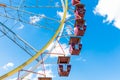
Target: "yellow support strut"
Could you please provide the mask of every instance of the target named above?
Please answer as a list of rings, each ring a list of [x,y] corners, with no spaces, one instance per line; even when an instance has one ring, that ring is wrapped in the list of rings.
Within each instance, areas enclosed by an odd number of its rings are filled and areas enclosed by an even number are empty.
[[[68,0],[65,0],[65,8],[63,16],[63,18],[58,29],[54,35],[44,47],[39,51],[31,58],[29,59],[21,65],[16,68],[13,70],[1,76],[0,75],[0,80],[5,80],[5,78],[9,77],[16,73],[22,69],[29,64],[39,57],[47,48],[54,40],[57,36],[61,30],[65,21],[68,8]]]

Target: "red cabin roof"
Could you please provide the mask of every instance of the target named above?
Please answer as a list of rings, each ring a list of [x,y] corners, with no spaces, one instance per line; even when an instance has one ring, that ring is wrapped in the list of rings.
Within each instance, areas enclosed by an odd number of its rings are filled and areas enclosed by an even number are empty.
[[[75,5],[80,4],[80,0],[72,0],[72,5]]]
[[[59,56],[58,58],[58,62],[56,63],[61,64],[69,64],[70,60],[70,57],[66,56],[68,57],[63,56]]]
[[[83,19],[85,14],[86,9],[85,11],[84,6],[83,4],[77,4],[75,8],[75,9],[74,13],[75,11],[76,20],[79,19]]]
[[[52,78],[44,77],[38,77],[38,80],[52,80]]]
[[[7,6],[4,4],[0,4],[0,6],[5,7]]]
[[[78,8],[84,9],[85,5],[83,4],[77,4],[75,10],[80,9]]]

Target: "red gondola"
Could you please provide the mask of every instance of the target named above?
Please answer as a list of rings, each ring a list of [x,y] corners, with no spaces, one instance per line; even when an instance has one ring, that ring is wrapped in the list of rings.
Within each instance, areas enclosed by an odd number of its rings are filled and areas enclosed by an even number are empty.
[[[85,25],[83,26],[77,26],[74,28],[74,32],[75,36],[83,36],[86,30],[86,26]]]
[[[72,5],[75,5],[80,4],[80,0],[72,0]]]
[[[69,74],[71,69],[71,65],[67,65],[67,70],[65,70],[63,69],[63,65],[59,65],[58,69],[58,73],[60,76],[64,76],[65,77],[66,75],[66,78]]]
[[[85,24],[85,20],[81,19],[77,19],[75,22],[75,23],[74,27],[79,26],[77,25],[82,26]]]
[[[74,12],[75,12],[76,20],[78,19],[82,19],[84,17],[85,13],[84,5],[82,4],[77,4]]]
[[[70,50],[69,50],[72,56],[73,55],[79,55],[80,52],[82,47],[82,44],[74,44],[74,43],[70,45]]]
[[[73,44],[71,43],[78,44],[80,42],[80,38],[78,37],[70,37],[70,39],[69,44]]]
[[[42,77],[38,77],[38,80],[52,80],[52,78]]]
[[[59,56],[58,58],[58,62],[56,63],[61,64],[68,64],[70,60],[70,57],[66,56],[68,57],[63,56]]]

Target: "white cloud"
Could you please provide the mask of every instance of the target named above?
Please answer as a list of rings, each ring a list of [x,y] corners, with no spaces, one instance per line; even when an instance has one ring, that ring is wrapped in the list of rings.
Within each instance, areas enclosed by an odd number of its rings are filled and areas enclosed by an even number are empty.
[[[39,17],[41,18],[46,17],[44,14],[40,14]]]
[[[84,62],[88,61],[84,58],[82,57],[80,57],[76,59],[76,61],[80,61]]]
[[[44,64],[44,65],[47,70],[47,67],[52,67],[52,64]]]
[[[3,66],[3,69],[8,70],[9,67],[13,67],[15,65],[11,62],[8,63]]]
[[[47,77],[55,77],[53,74],[52,70],[50,68],[49,70],[45,70],[46,76]],[[38,70],[38,73],[42,73],[44,72],[40,70],[39,72]],[[36,75],[40,77],[42,76],[38,75]]]
[[[40,67],[40,70],[37,71],[38,74],[35,74],[35,75],[33,73],[31,73],[23,79],[21,80],[37,80],[38,79],[38,77],[43,77],[43,75],[40,75],[40,74],[44,74],[44,72]],[[44,64],[44,67],[45,67],[45,75],[46,75],[46,77],[55,77],[55,75],[53,74],[52,67],[51,66],[54,66],[50,64]],[[50,67],[50,68],[47,68],[47,67]],[[11,79],[11,80],[14,80],[14,79]],[[39,73],[41,73],[39,74]],[[42,66],[41,66],[42,67]]]
[[[82,57],[78,57],[80,58],[76,58],[76,61],[81,61],[82,59]]]
[[[56,53],[56,55],[55,54],[52,54],[50,55],[52,57],[64,56],[59,54],[65,54],[66,56],[70,55],[70,53],[69,53],[69,46],[67,44],[64,43],[64,44],[61,44],[59,45],[59,43],[57,41],[56,46],[54,47],[54,49],[52,49],[51,53]],[[64,52],[63,52],[64,49]],[[61,48],[61,47],[63,47]],[[65,53],[64,52],[65,52]]]
[[[73,27],[72,29],[71,25],[67,25],[66,27],[66,31],[68,35],[71,35],[73,32]]]
[[[55,77],[53,74],[52,70],[46,70],[45,73],[46,73],[46,77],[53,77],[51,78]],[[32,80],[38,80],[38,77],[42,77],[44,76],[38,74],[32,78],[27,78],[29,79]],[[42,73],[43,75],[43,71],[41,70],[39,71],[38,72],[38,73]],[[28,79],[26,78],[24,79],[24,80]]]
[[[98,3],[93,12],[94,12],[94,14],[100,15],[104,17],[106,19],[102,21],[105,22],[111,23],[116,27],[120,29],[120,0],[99,0]]]
[[[55,7],[59,7],[59,2],[56,2],[55,5]]]
[[[35,16],[30,16],[30,23],[33,24],[39,21],[41,19],[39,17]]]
[[[69,55],[69,46],[67,44],[61,44],[59,45],[58,42],[55,43],[55,42],[52,42],[52,44],[50,44],[50,46],[46,49],[51,52],[50,53],[58,53],[58,54],[61,54],[61,53],[64,54],[62,50],[63,47],[64,52],[65,52],[65,55]],[[63,0],[61,0],[61,3],[63,8],[63,11],[57,11],[56,13],[57,13],[57,16],[59,16],[62,21],[63,15],[64,14],[64,10],[65,10],[65,4]],[[72,15],[68,11],[66,15],[66,19],[69,19]],[[55,55],[55,54],[51,54],[50,56],[52,57],[57,57],[61,55]],[[56,2],[56,5],[59,5],[59,3],[58,2]],[[69,34],[70,32],[69,30],[67,30]],[[60,36],[62,35],[62,32],[60,33]],[[64,24],[63,24],[63,28],[62,29],[64,28]],[[60,47],[60,45],[62,46],[62,48]],[[58,40],[59,41],[60,38]],[[61,31],[62,31],[62,30]],[[54,45],[55,45],[55,46]],[[54,47],[53,47],[54,46]]]
[[[43,14],[38,15],[40,16],[30,16],[30,22],[31,24],[35,24],[35,23],[40,21],[41,19],[45,17],[45,15]]]
[[[63,9],[63,11],[57,11],[57,16],[59,16],[61,20],[62,20],[65,8],[65,5],[63,0],[61,0],[62,5]],[[72,15],[68,12],[67,11],[66,18],[67,19],[69,19],[71,16]]]
[[[45,74],[44,73],[42,70],[40,70],[36,73],[40,73],[40,74],[35,74],[35,75],[32,73],[31,73],[23,79],[21,80],[38,80],[38,77],[43,77],[43,75],[39,75],[41,74]],[[52,69],[47,69],[49,70],[45,70],[45,72],[46,77],[52,77],[52,78],[56,76],[54,75]],[[17,78],[11,78],[13,79],[8,79],[11,80],[17,80]]]
[[[57,15],[60,17],[61,21],[63,17],[63,13],[65,12],[57,11]],[[68,12],[67,11],[66,19],[69,19],[71,16],[72,15]]]

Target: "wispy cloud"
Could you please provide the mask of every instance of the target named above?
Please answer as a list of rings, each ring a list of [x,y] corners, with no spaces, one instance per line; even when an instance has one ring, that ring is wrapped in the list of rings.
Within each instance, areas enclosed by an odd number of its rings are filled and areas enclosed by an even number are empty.
[[[87,61],[85,58],[81,57],[77,58],[76,57],[76,61],[80,61],[85,62]]]
[[[18,30],[20,30],[24,28],[24,26],[21,22],[20,24],[20,27],[18,27]]]
[[[104,24],[106,22],[111,23],[116,27],[120,29],[120,1],[118,0],[99,0],[98,3],[95,8],[93,12],[95,12],[93,13],[104,17],[106,19],[103,20]]]
[[[55,7],[59,7],[60,6],[58,1],[57,3],[56,1],[55,6]]]
[[[81,61],[85,62],[88,60],[84,59]]]
[[[30,16],[30,22],[31,24],[35,24],[35,23],[40,21],[41,19],[45,17],[45,15],[43,14],[38,15],[40,16]]]
[[[3,66],[3,69],[8,70],[9,68],[14,66],[15,65],[11,62],[8,63]]]

